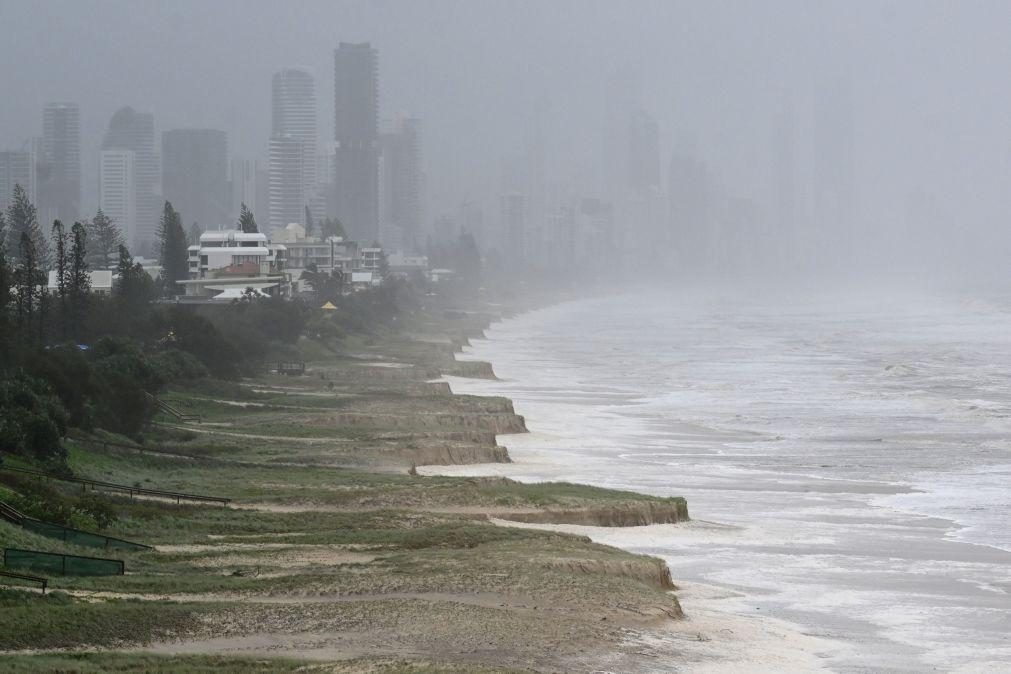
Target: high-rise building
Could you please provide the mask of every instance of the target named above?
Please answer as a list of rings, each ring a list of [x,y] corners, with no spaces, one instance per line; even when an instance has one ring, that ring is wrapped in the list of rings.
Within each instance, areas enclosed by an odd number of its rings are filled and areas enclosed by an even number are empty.
[[[484,224],[484,213],[479,203],[469,200],[467,200],[460,204],[459,211],[459,215],[460,229],[474,237],[474,239],[480,250],[484,250],[489,245],[487,233]]]
[[[22,151],[0,151],[0,211],[6,210],[11,201],[15,186],[20,185],[24,188],[30,200],[35,203],[36,170],[33,154],[29,149]],[[8,248],[12,246],[11,242],[8,242]],[[40,224],[46,221],[40,220]],[[12,245],[17,246],[16,242]]]
[[[627,173],[627,184],[638,197],[656,193],[660,186],[659,130],[656,120],[643,110],[635,110],[630,118],[628,132]]]
[[[269,223],[271,229],[283,228],[291,223],[304,223],[304,210],[307,204],[305,189],[306,185],[304,170],[308,162],[305,156],[305,145],[300,138],[288,135],[273,135],[269,143]]]
[[[526,253],[527,205],[524,195],[517,193],[511,193],[500,196],[500,208],[501,228],[500,232],[501,250],[509,261],[516,264],[524,263]]]
[[[270,195],[284,195],[285,204],[270,202],[271,226],[284,226],[291,222],[303,222],[304,210],[307,205],[318,214],[322,212],[325,197],[318,192],[316,163],[317,147],[317,107],[314,79],[307,70],[299,68],[287,68],[274,74],[272,81],[272,109],[271,168],[269,172],[271,182]],[[287,163],[293,158],[291,141],[298,141],[303,145],[299,154],[302,165],[297,170],[300,182],[300,192],[297,196],[293,190],[292,180],[294,168]],[[275,222],[274,213],[294,213],[296,209],[299,213],[295,219],[286,219],[282,222]],[[281,166],[274,166],[272,158],[280,158],[279,151],[286,162]],[[280,180],[283,184],[273,184],[274,179]]]
[[[636,109],[641,106],[641,88],[639,74],[628,66],[610,72],[604,80],[602,159],[600,192],[609,198],[624,198],[629,184],[629,156],[630,144],[629,139],[630,123]]]
[[[316,163],[317,171],[316,177],[317,181],[317,193],[321,198],[313,210],[313,220],[321,220],[326,217],[332,217],[335,212],[335,185],[334,181],[335,161],[332,146],[329,151],[318,154]]]
[[[139,254],[152,253],[156,242],[158,225],[162,210],[160,191],[160,162],[155,150],[153,114],[140,113],[129,107],[123,107],[113,115],[103,141],[101,150],[128,150],[134,152],[133,165],[134,176],[131,183],[134,194],[135,227],[133,232],[132,245]]]
[[[686,267],[702,268],[711,262],[715,243],[714,221],[715,216],[713,180],[708,166],[689,149],[681,148],[674,152],[670,161],[668,178],[669,184],[668,190],[671,236],[680,264]]]
[[[354,44],[342,42],[335,51],[334,63],[335,103],[335,183],[334,213],[352,239],[369,243],[379,238],[378,200],[378,65],[377,52],[367,43]]]
[[[228,184],[227,137],[224,131],[212,129],[175,129],[162,133],[162,181],[164,198],[172,203],[186,225],[196,221],[203,229],[216,229],[228,221],[231,197]]]
[[[36,168],[37,174],[38,208],[41,222],[50,222],[55,219],[60,219],[66,223],[74,221],[80,217],[81,197],[80,131],[79,107],[73,103],[50,103],[43,108],[43,135]]]
[[[126,149],[112,149],[100,151],[99,180],[100,206],[105,215],[109,217],[121,231],[128,246],[132,248],[138,246],[136,190],[135,180],[137,175],[134,151]]]
[[[269,176],[267,170],[260,161],[245,159],[232,159],[231,164],[230,179],[231,201],[229,221],[237,222],[243,203],[264,223],[269,223]]]
[[[420,242],[421,219],[420,119],[414,118],[401,118],[392,124],[390,129],[380,135],[380,206],[379,210],[380,230],[380,241],[384,248],[416,252]]]

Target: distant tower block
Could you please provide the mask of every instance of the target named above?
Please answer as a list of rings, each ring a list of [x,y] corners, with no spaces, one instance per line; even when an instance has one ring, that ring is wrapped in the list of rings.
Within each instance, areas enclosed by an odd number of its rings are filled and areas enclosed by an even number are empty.
[[[368,43],[354,44],[342,42],[335,51],[334,67],[335,95],[335,197],[334,201],[335,215],[340,219],[351,238],[365,242],[375,241],[379,238],[378,215],[379,204],[378,185],[379,178],[378,115],[378,65],[377,52]]]

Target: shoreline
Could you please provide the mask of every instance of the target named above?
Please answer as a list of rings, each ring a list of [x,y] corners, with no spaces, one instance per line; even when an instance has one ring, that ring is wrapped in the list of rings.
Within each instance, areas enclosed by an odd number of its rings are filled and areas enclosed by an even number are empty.
[[[807,633],[802,625],[768,616],[754,616],[741,609],[727,609],[724,603],[742,597],[741,593],[728,587],[714,584],[687,583],[672,576],[676,588],[670,592],[682,606],[684,617],[651,633],[644,632],[634,637],[638,644],[659,660],[656,672],[689,666],[692,672],[738,672],[745,668],[750,672],[792,672],[829,671],[825,664],[826,654],[845,647],[841,642]],[[498,526],[535,529],[587,536],[595,542],[621,549],[636,555],[649,556],[639,550],[643,544],[631,540],[654,534],[682,535],[687,530],[734,528],[732,526],[698,520],[675,523],[655,523],[609,526],[577,524],[520,522],[515,520],[490,518]],[[485,463],[446,465],[431,464],[417,467],[418,474],[427,476],[509,477],[507,465],[527,465],[511,453],[508,443],[499,442],[499,436],[510,437],[515,433],[496,434],[496,442],[506,450],[509,460],[506,464]],[[466,390],[468,378],[444,374],[436,381],[445,383],[453,395],[487,395],[482,391]],[[501,317],[488,326],[557,304],[586,298],[571,298],[528,307]],[[494,362],[465,358],[461,362],[484,363],[494,373]],[[455,349],[454,358],[465,352],[463,346],[472,346],[469,341]],[[468,339],[488,339],[483,330]],[[546,463],[562,466],[541,453]],[[529,420],[521,409],[516,413]],[[500,381],[496,374],[491,380]]]
[[[587,537],[499,526],[488,517],[609,523],[678,520],[685,501],[571,484],[532,486],[506,480],[420,477],[411,467],[430,460],[470,466],[478,458],[509,459],[494,439],[498,432],[525,428],[508,399],[458,394],[430,380],[445,373],[490,376],[491,368],[457,362],[455,352],[466,342],[468,325],[486,322],[488,315],[459,320],[428,312],[411,324],[415,332],[388,333],[347,342],[334,354],[307,344],[307,374],[296,379],[267,373],[241,382],[209,381],[178,387],[164,395],[176,409],[203,415],[199,423],[158,418],[140,448],[71,440],[70,465],[79,476],[120,484],[149,483],[190,493],[220,494],[233,499],[228,509],[118,498],[120,517],[108,533],[154,546],[154,550],[124,553],[128,574],[116,577],[61,577],[46,600],[15,596],[22,604],[0,652],[27,669],[73,669],[75,659],[95,657],[98,669],[143,661],[143,671],[167,671],[188,656],[240,669],[239,658],[291,658],[305,662],[327,662],[335,671],[364,672],[391,665],[404,672],[591,671],[605,658],[615,671],[651,671],[655,649],[633,635],[655,637],[682,614],[664,561],[593,543]],[[23,547],[66,554],[87,554],[88,550],[19,532],[0,522],[0,537]],[[92,619],[99,610],[115,628],[109,631]],[[59,619],[59,631],[41,627]]]
[[[645,309],[646,302],[626,306],[608,301],[555,309],[529,319],[500,325],[461,357],[492,361],[503,378],[497,383],[447,379],[455,393],[509,396],[527,419],[531,434],[501,438],[515,462],[507,466],[449,467],[438,472],[447,475],[494,475],[529,482],[567,480],[658,495],[682,493],[698,518],[742,524],[741,532],[701,532],[684,527],[655,536],[609,531],[581,531],[604,543],[666,559],[677,583],[691,590],[689,580],[730,589],[741,596],[728,600],[701,599],[747,618],[771,616],[798,631],[825,637],[823,666],[907,671],[910,667],[952,669],[999,668],[1011,655],[1006,646],[1008,554],[1002,547],[964,539],[965,525],[957,516],[966,506],[954,490],[963,484],[963,472],[947,473],[935,483],[933,472],[851,471],[846,447],[787,423],[762,434],[751,431],[783,409],[758,408],[739,423],[734,403],[768,399],[782,406],[780,397],[763,398],[764,389],[703,365],[707,352],[692,347],[700,328],[711,332],[723,325],[719,317],[687,308],[661,324],[674,336],[659,343],[653,335],[639,343],[628,329],[603,326],[606,336],[580,338],[598,310],[608,310],[625,319]],[[875,442],[860,457],[873,465],[879,445],[905,449],[900,429],[889,434],[887,413],[869,418],[878,425],[861,434],[861,416],[840,416],[837,435],[857,441],[865,435]],[[659,359],[674,374],[628,380],[629,373],[641,377],[646,368],[632,369],[640,343],[665,345],[680,354]],[[894,394],[896,374],[871,362],[853,362],[854,377],[885,399]],[[824,447],[823,470],[805,464],[799,440]],[[908,466],[945,465],[951,455],[933,450]],[[681,593],[687,617],[700,607],[690,593]],[[671,391],[686,392],[684,400],[655,384],[679,377]],[[884,365],[904,361],[887,347],[882,347]],[[719,397],[736,385],[752,396]],[[991,503],[991,492],[984,491],[968,503]],[[752,341],[780,338],[769,327]],[[668,433],[682,450],[665,451]],[[943,417],[937,420],[943,432],[955,422]],[[613,362],[594,370],[601,354]],[[815,396],[823,390],[817,378],[811,382]],[[795,352],[795,338],[781,337]],[[984,486],[1000,479],[999,472],[986,479]],[[910,500],[910,509],[894,505]]]

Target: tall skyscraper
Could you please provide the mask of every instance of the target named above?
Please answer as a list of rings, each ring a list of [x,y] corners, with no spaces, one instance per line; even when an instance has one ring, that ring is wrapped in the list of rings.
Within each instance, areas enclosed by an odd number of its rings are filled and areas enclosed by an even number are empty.
[[[261,222],[269,223],[270,212],[269,207],[269,176],[267,170],[260,161],[245,159],[232,159],[230,176],[231,201],[229,221],[237,221],[243,203],[248,207]]]
[[[187,226],[196,221],[203,229],[215,229],[229,221],[230,197],[228,182],[227,137],[224,131],[211,129],[177,129],[164,132],[162,136],[162,181],[164,198],[172,203]]]
[[[335,211],[334,156],[331,144],[328,150],[317,155],[316,165],[317,193],[321,198],[319,204],[320,210],[313,209],[313,217],[320,220],[326,217],[332,217]]]
[[[380,241],[384,247],[412,252],[417,250],[420,242],[421,217],[420,119],[415,118],[401,118],[391,124],[391,128],[380,136],[380,207],[379,211],[380,229]]]
[[[304,223],[304,210],[307,204],[306,195],[306,181],[304,173],[307,162],[305,155],[305,146],[301,139],[288,135],[273,135],[269,143],[269,223],[271,229],[282,228],[291,223]]]
[[[41,222],[49,222],[58,218],[67,223],[72,222],[80,217],[81,195],[80,134],[79,107],[73,103],[50,103],[43,108],[43,136],[36,168],[37,172],[38,208]]]
[[[716,234],[713,230],[715,217],[715,199],[713,182],[709,167],[688,148],[680,148],[674,152],[670,161],[668,178],[669,182],[668,192],[670,215],[671,238],[681,265],[695,269],[703,268],[712,261]]]
[[[501,250],[510,262],[516,264],[522,264],[525,260],[527,232],[527,204],[524,195],[517,193],[511,193],[500,196],[500,208],[501,228],[500,232]]]
[[[126,149],[111,149],[100,151],[99,180],[100,206],[105,215],[109,217],[121,231],[128,246],[132,249],[138,246],[136,190],[135,182],[137,175],[134,151]]]
[[[22,151],[0,151],[0,211],[5,210],[11,201],[15,185],[22,185],[31,201],[36,202],[36,169],[33,153],[29,150]],[[8,242],[8,251],[17,246],[17,242]],[[40,220],[41,225],[46,221]]]
[[[318,194],[316,163],[317,147],[317,117],[315,87],[313,77],[308,71],[298,68],[287,68],[274,74],[272,81],[272,122],[270,178],[270,227],[282,227],[291,222],[303,222],[304,210],[307,205],[319,215],[323,209],[324,198]],[[293,141],[302,144],[298,155],[299,167],[292,164],[295,159]],[[283,203],[273,201],[275,197],[285,199]],[[294,184],[296,173],[298,182],[297,193]],[[297,211],[297,217],[291,217]]]
[[[378,65],[377,52],[367,43],[355,44],[342,42],[335,51],[334,63],[335,103],[335,184],[334,215],[340,219],[351,238],[365,242],[378,240]]]
[[[604,80],[603,119],[603,136],[601,178],[600,192],[610,199],[624,198],[629,184],[629,138],[630,124],[635,110],[641,106],[639,75],[633,70],[625,66],[608,74]]]
[[[154,143],[154,124],[153,115],[149,113],[140,113],[129,107],[123,107],[113,115],[103,141],[102,150],[128,150],[134,152],[132,187],[134,194],[135,223],[132,242],[137,254],[154,254],[158,225],[162,209],[160,193],[160,164]]]
[[[637,196],[652,195],[660,188],[659,128],[656,120],[642,109],[633,112],[629,120],[628,133],[627,172],[627,184]]]

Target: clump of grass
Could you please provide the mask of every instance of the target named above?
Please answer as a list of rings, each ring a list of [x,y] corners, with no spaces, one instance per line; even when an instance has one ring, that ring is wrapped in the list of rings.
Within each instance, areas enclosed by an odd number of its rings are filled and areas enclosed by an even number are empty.
[[[3,671],[15,674],[46,671],[79,674],[99,674],[107,672],[138,672],[164,674],[246,674],[327,671],[331,670],[322,666],[289,659],[255,659],[197,655],[191,656],[166,656],[143,654],[105,653],[70,653],[24,656],[6,656]]]
[[[190,605],[167,602],[118,600],[103,602],[87,602],[56,592],[44,595],[12,590],[0,591],[0,650],[12,650],[70,648],[82,646],[109,647],[124,644],[142,644],[181,633],[195,626],[199,615],[217,609],[211,604]]]

